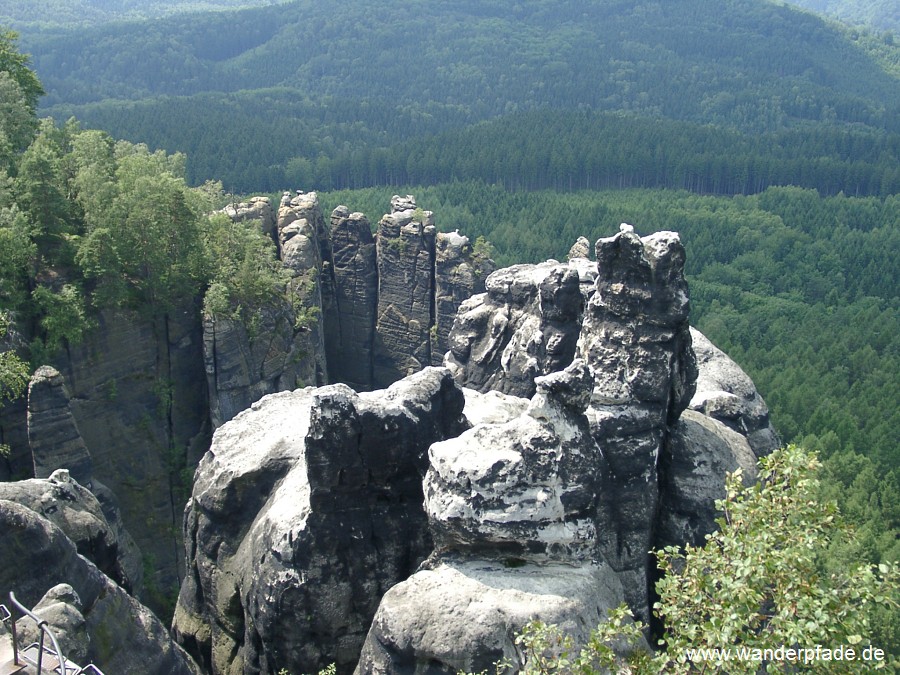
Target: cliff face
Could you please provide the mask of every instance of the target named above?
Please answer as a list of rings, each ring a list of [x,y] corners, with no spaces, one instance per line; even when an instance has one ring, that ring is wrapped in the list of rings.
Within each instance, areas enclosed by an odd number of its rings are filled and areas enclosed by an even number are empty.
[[[117,498],[122,520],[135,540],[143,558],[140,565],[153,571],[144,580],[144,600],[159,612],[181,582],[182,550],[178,532],[185,487],[180,479],[183,468],[204,451],[208,442],[208,413],[198,307],[190,306],[166,316],[149,319],[123,313],[102,313],[96,329],[79,345],[71,348],[56,362],[70,397],[68,405],[84,448],[89,450],[92,478],[89,482],[104,503],[114,505]],[[37,452],[35,466],[42,476],[55,468],[69,468],[70,462],[62,458],[40,460],[47,456],[46,423],[53,421],[48,405],[35,399],[44,390],[34,385],[29,406],[29,435]],[[83,470],[84,458],[73,462],[77,473]]]
[[[381,596],[390,587],[409,576],[432,549],[422,506],[422,481],[430,443],[458,434],[462,427],[463,396],[444,369],[426,369],[383,391],[358,395],[343,384],[268,396],[216,432],[211,449],[198,468],[193,492],[185,517],[186,546],[190,561],[173,626],[180,642],[206,667],[215,673],[278,672],[282,667],[295,672],[314,672],[335,661],[343,672],[354,665]]]

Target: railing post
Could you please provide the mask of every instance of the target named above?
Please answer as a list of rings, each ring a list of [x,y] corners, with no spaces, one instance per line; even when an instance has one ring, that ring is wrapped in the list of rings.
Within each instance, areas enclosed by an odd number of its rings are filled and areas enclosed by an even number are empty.
[[[13,653],[13,661],[14,665],[20,665],[18,659],[18,649],[15,617],[11,610],[4,605],[0,603],[0,612],[2,612],[0,619],[4,624],[8,625],[11,634]],[[16,609],[15,605],[13,603],[13,609]]]

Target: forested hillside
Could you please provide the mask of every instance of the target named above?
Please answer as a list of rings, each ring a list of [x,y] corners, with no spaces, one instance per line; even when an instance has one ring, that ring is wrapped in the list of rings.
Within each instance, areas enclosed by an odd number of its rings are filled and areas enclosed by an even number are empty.
[[[28,30],[22,39],[47,90],[43,109],[60,120],[75,114],[85,125],[104,128],[118,137],[188,154],[189,181],[217,178],[236,191],[275,190],[288,181],[321,188],[426,181],[449,178],[494,180],[482,165],[499,163],[496,156],[484,156],[502,131],[512,153],[501,164],[517,167],[530,160],[536,142],[519,152],[521,134],[535,134],[545,141],[543,151],[596,133],[599,110],[626,116],[606,137],[622,139],[614,152],[566,150],[553,159],[555,172],[567,174],[563,180],[539,180],[536,187],[558,187],[591,172],[592,167],[658,159],[658,149],[690,143],[689,156],[722,156],[722,143],[739,145],[742,165],[794,159],[810,163],[835,161],[834,147],[843,144],[839,161],[894,164],[892,152],[900,126],[900,49],[869,35],[847,31],[805,12],[759,0],[590,3],[498,0],[456,3],[340,3],[299,0],[285,5],[76,30]],[[665,180],[616,176],[589,186],[630,185],[682,187],[705,191],[746,191],[737,168],[728,166],[709,184],[684,179],[671,168]],[[459,144],[476,143],[494,133],[468,166],[421,170],[422,159]],[[784,165],[773,175],[751,180],[751,191],[798,170]],[[586,113],[575,134],[560,138],[553,136],[570,128],[573,110]],[[856,183],[844,191],[883,194],[882,188]],[[469,124],[496,119],[494,128],[467,131]],[[659,124],[650,135],[647,129],[660,120],[678,120],[682,125]],[[889,148],[884,159],[865,144]],[[787,129],[800,135],[784,139],[776,136]],[[538,119],[522,114],[538,110]],[[429,147],[436,134],[447,134]]]
[[[31,0],[0,0],[0,22],[18,27],[33,27],[86,26],[126,20],[151,19],[183,13],[262,6],[277,4],[280,0],[42,0],[39,4]]]
[[[867,25],[885,31],[897,31],[900,27],[900,11],[895,0],[791,0],[792,4],[810,9],[817,12],[835,17],[850,24],[859,25]]]

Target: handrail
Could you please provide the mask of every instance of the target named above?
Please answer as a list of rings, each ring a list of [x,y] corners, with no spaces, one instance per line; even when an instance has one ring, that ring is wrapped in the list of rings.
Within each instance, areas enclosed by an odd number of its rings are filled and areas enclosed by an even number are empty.
[[[13,605],[26,616],[35,621],[41,632],[36,666],[38,675],[42,675],[43,646],[45,633],[49,636],[53,645],[62,673],[66,672],[66,661],[55,636],[49,627],[48,622],[34,614],[20,603],[15,597],[14,593],[10,590],[9,597]]]

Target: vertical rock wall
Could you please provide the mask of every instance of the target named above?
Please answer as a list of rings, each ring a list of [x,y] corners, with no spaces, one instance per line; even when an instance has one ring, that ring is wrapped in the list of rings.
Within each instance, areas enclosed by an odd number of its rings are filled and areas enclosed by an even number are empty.
[[[402,198],[395,196],[391,204],[391,213],[384,216],[379,223],[377,240],[378,290],[373,371],[375,386],[386,386],[395,381],[420,370],[431,363],[431,348],[430,329],[434,322],[434,283],[435,229],[431,212],[417,211],[412,197]]]
[[[670,432],[670,425],[675,423],[693,395],[697,373],[688,327],[689,301],[683,271],[685,255],[677,234],[663,231],[642,239],[628,230],[596,243],[598,274],[595,291],[587,306],[578,345],[578,355],[591,365],[596,379],[588,414],[593,434],[610,468],[606,506],[609,523],[615,523],[604,540],[603,555],[620,574],[630,606],[643,620],[649,619],[649,557],[659,500],[657,461]]]
[[[375,320],[378,294],[378,272],[375,242],[368,219],[361,213],[352,213],[345,207],[339,207],[331,214],[331,241],[334,278],[334,301],[336,320],[332,329],[327,331],[325,346],[330,373],[334,381],[346,383],[357,391],[367,391],[372,389]]]

